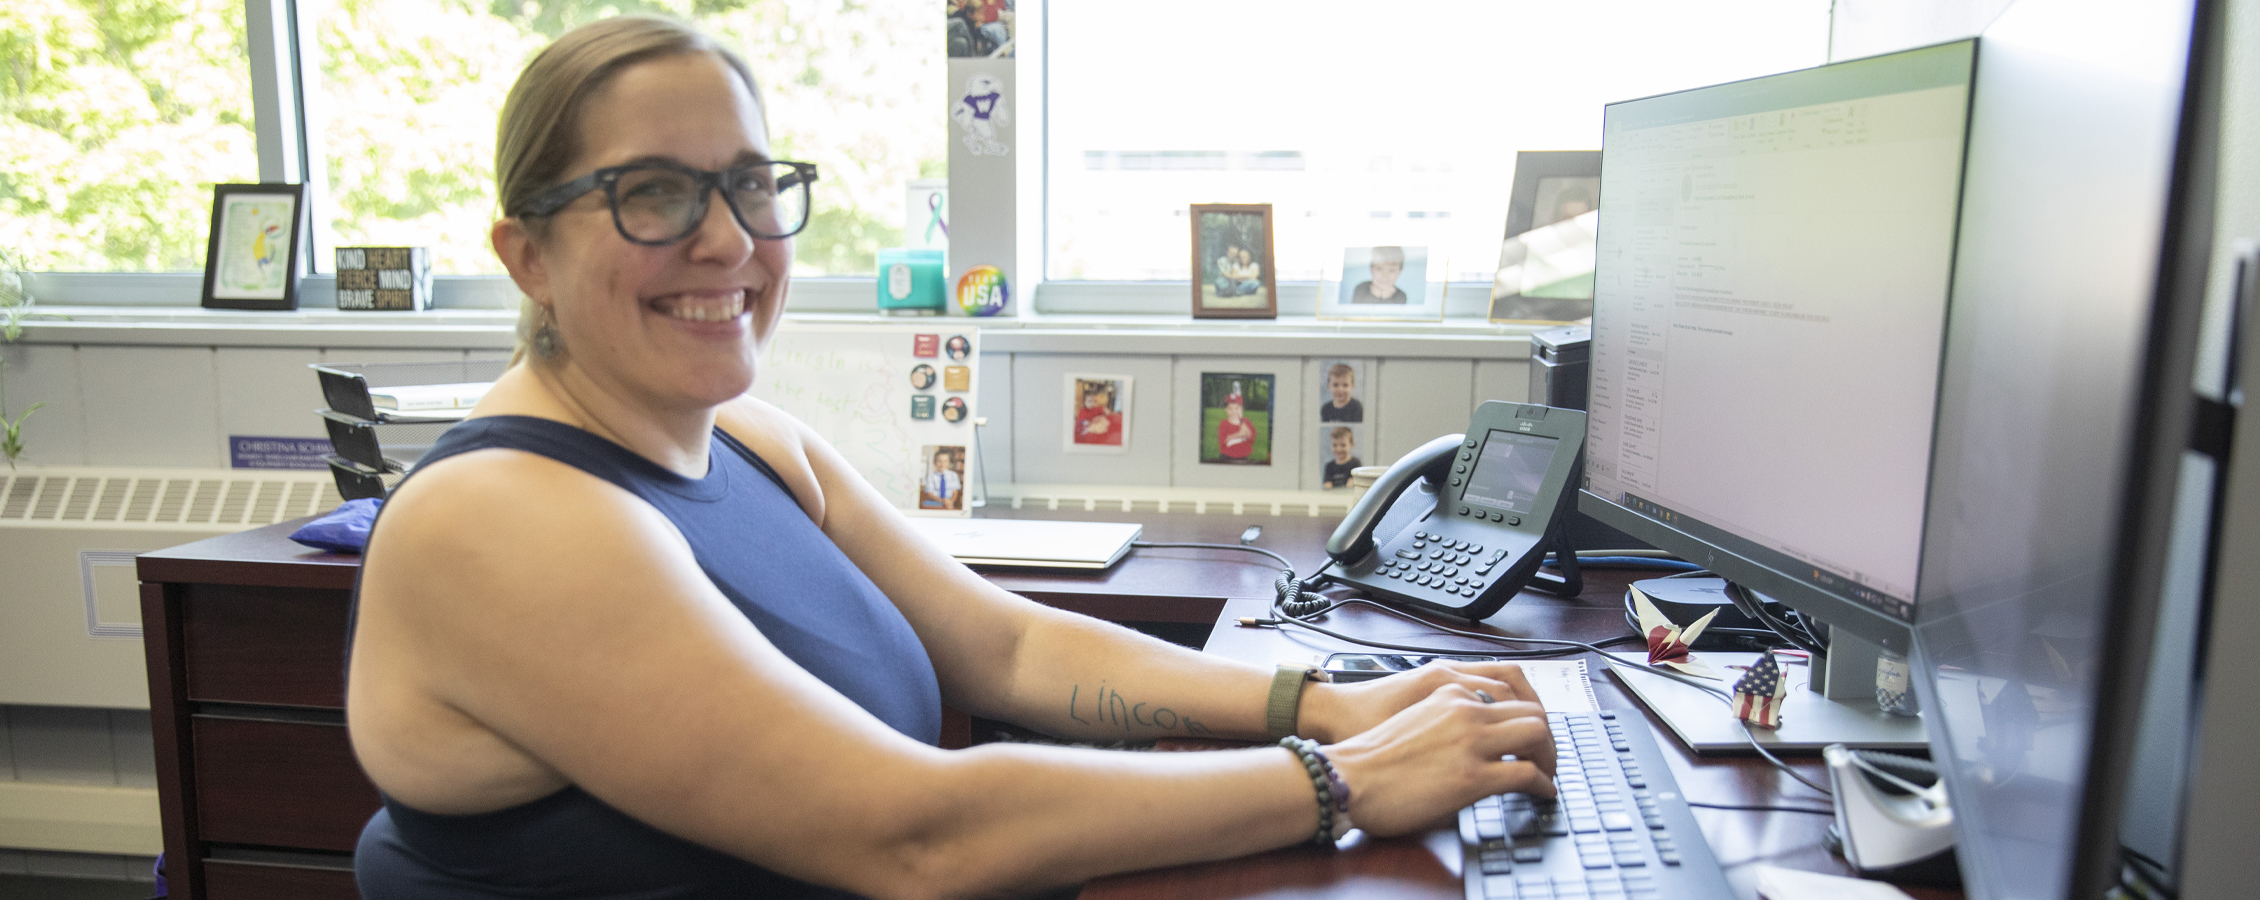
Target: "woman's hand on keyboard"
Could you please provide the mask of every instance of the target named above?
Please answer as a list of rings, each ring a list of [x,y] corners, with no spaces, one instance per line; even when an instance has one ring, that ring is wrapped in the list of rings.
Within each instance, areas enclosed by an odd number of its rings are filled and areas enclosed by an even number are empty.
[[[1520,701],[1537,704],[1540,700],[1518,664],[1506,662],[1472,662],[1439,660],[1408,671],[1368,681],[1312,685],[1305,690],[1298,718],[1298,733],[1325,743],[1339,742],[1372,728],[1448,685],[1458,685],[1472,692],[1480,691],[1498,701]]]
[[[1324,749],[1351,790],[1350,820],[1359,828],[1381,837],[1425,829],[1481,797],[1514,792],[1553,796],[1554,740],[1542,707],[1530,701],[1498,699],[1487,703],[1472,688],[1448,683],[1371,729]]]

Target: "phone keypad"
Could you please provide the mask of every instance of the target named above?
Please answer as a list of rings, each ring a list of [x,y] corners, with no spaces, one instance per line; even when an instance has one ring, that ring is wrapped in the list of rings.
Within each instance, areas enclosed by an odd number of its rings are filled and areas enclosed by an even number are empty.
[[[1410,544],[1383,557],[1376,574],[1451,596],[1465,598],[1477,597],[1486,586],[1490,569],[1506,554],[1504,550],[1491,550],[1477,542],[1450,538],[1424,531],[1416,531]],[[1462,570],[1467,566],[1476,566],[1480,557],[1480,567],[1472,571]]]

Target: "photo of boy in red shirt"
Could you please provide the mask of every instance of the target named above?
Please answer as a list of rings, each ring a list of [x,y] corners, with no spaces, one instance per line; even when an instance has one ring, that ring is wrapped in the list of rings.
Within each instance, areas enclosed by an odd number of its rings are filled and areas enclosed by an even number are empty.
[[[1200,462],[1213,464],[1270,465],[1272,394],[1275,376],[1266,374],[1202,373],[1203,418]]]
[[[1125,376],[1068,375],[1071,421],[1067,450],[1114,450],[1127,446],[1127,401],[1130,379]]]

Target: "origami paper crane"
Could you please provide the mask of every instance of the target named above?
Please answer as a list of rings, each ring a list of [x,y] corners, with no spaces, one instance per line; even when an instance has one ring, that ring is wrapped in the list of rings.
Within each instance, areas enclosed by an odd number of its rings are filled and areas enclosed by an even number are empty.
[[[1692,656],[1691,645],[1717,614],[1715,609],[1683,629],[1661,613],[1647,595],[1633,586],[1631,592],[1640,627],[1648,645],[1648,663],[1653,666],[1668,666],[1683,673],[1705,678],[1720,679],[1719,675],[1708,665]]]
[[[1785,679],[1771,652],[1760,654],[1758,659],[1734,685],[1732,700],[1735,715],[1752,726],[1770,729],[1779,728],[1782,715],[1782,708],[1788,689]]]

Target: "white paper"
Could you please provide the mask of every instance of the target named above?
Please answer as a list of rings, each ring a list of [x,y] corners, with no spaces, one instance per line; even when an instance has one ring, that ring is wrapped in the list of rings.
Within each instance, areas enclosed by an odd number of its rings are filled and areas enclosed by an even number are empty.
[[[1586,663],[1583,659],[1569,660],[1522,660],[1518,663],[1547,711],[1597,711],[1599,707],[1593,691]]]
[[[476,405],[492,386],[490,382],[396,386],[370,389],[371,403],[377,408],[405,412],[446,409],[467,409]]]

